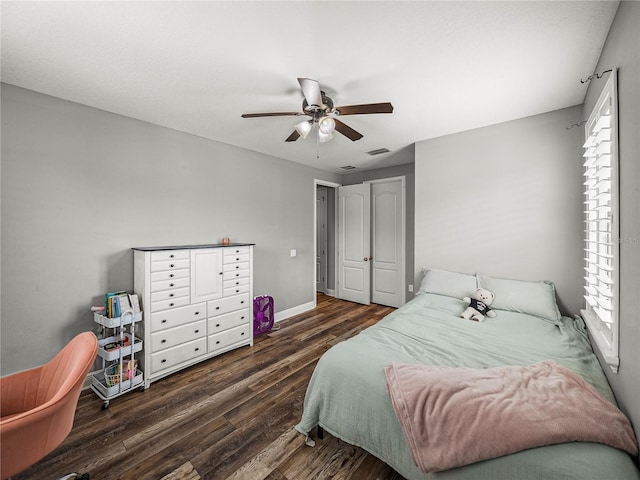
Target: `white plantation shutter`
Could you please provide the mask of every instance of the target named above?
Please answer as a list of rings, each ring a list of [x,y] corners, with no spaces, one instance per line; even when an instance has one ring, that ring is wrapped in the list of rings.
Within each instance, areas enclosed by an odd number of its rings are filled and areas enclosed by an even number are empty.
[[[607,363],[616,372],[619,364],[618,349],[618,275],[619,263],[618,193],[617,112],[616,69],[613,69],[608,79],[601,95],[585,126],[584,160],[585,232],[585,309],[581,311],[589,329]]]

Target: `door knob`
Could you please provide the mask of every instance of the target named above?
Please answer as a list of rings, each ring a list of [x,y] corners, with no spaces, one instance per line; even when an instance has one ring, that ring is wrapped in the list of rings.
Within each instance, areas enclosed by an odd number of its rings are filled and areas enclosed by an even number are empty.
[[[374,258],[371,256],[367,257],[363,257],[365,258],[363,259],[365,262],[368,261],[370,261]]]

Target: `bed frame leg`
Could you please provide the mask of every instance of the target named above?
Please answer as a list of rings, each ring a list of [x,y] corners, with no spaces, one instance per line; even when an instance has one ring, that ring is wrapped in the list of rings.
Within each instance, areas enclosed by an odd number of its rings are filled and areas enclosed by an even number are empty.
[[[319,425],[317,427],[317,436],[319,439],[323,439],[324,437],[324,432],[323,428]]]

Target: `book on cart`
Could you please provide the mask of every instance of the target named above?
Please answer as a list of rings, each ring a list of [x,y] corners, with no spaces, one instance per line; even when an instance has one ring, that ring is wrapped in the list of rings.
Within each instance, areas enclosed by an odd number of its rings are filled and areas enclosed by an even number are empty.
[[[137,313],[141,312],[139,299],[137,294],[130,294],[124,291],[120,291],[118,292],[110,292],[105,295],[105,308],[106,316],[110,318],[120,317],[124,312],[131,311]]]

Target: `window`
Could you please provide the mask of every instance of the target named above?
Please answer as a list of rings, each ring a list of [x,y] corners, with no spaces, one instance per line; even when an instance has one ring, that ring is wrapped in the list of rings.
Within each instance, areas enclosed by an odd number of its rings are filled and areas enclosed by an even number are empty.
[[[602,355],[613,371],[617,372],[619,364],[618,347],[618,289],[619,252],[618,199],[618,153],[616,69],[613,69],[595,106],[585,125],[584,161],[585,173],[584,191],[585,243],[585,308],[581,313]]]

